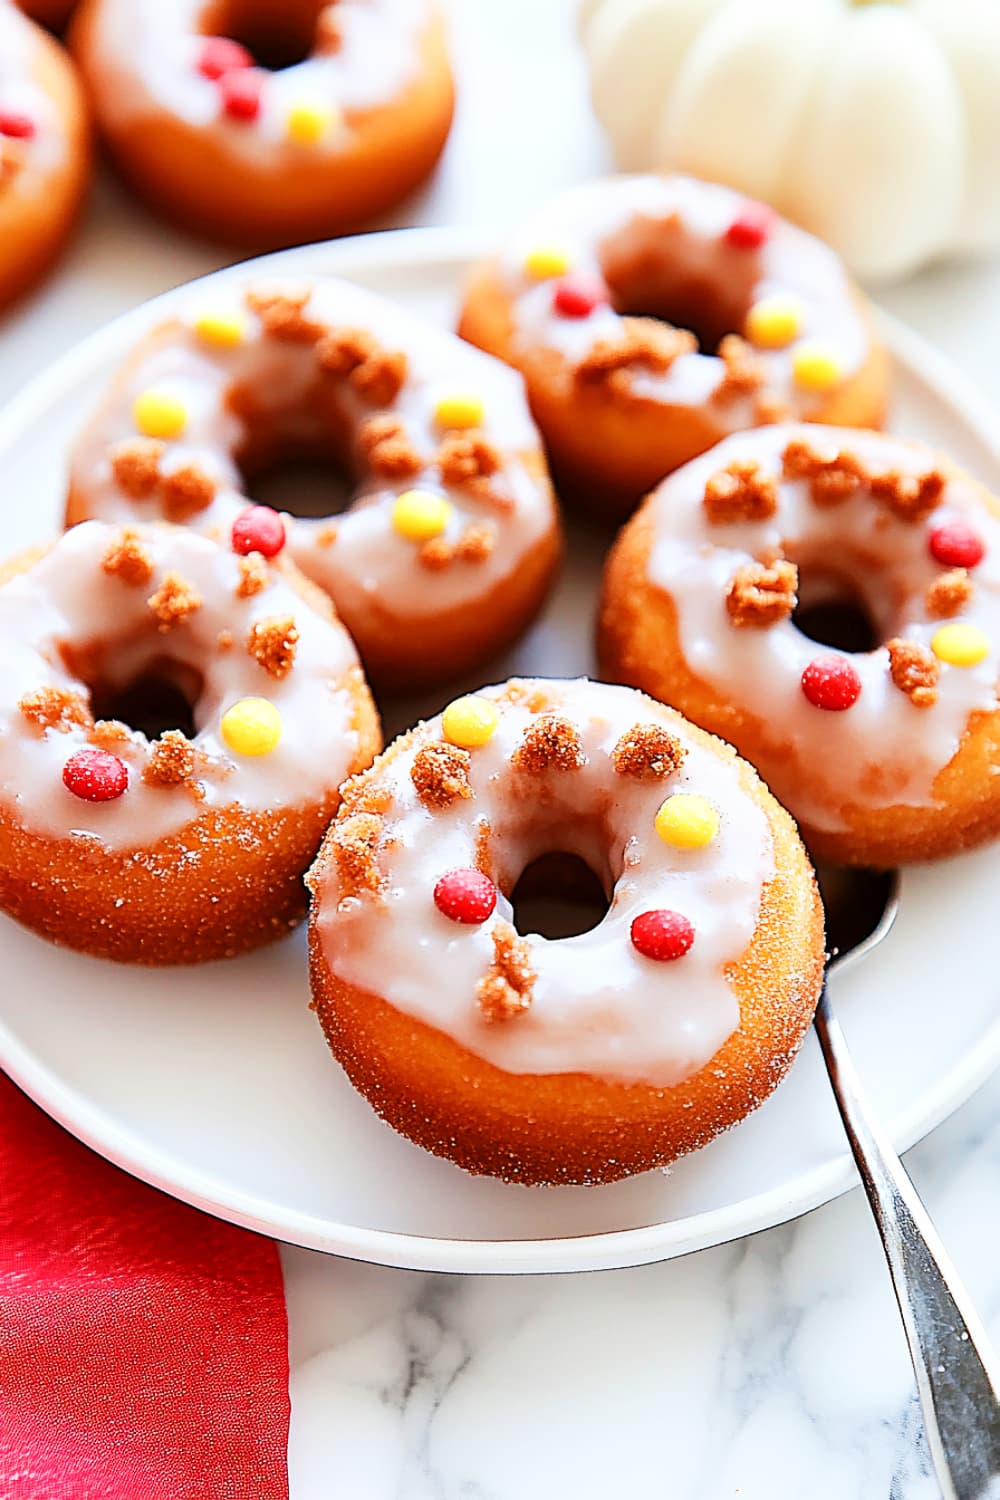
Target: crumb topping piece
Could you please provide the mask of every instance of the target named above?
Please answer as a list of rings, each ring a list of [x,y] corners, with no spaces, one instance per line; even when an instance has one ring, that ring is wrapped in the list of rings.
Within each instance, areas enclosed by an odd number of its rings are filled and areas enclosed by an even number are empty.
[[[377,854],[383,821],[376,812],[355,812],[335,822],[329,836],[337,867],[343,896],[352,896],[364,891],[377,893],[384,883],[377,864]]]
[[[677,771],[683,763],[686,752],[681,742],[661,725],[648,723],[634,725],[620,737],[613,748],[611,758],[616,774],[642,780],[662,779]]]
[[[269,575],[267,564],[263,556],[257,552],[252,552],[239,559],[239,569],[240,577],[236,590],[237,597],[245,599],[254,596],[268,587]]]
[[[938,662],[930,651],[918,644],[899,638],[895,638],[886,643],[890,661],[890,674],[893,684],[908,696],[915,707],[932,707],[937,701],[937,684],[940,670]]]
[[[772,565],[750,564],[740,567],[731,580],[726,593],[726,607],[731,622],[738,628],[766,628],[790,617],[797,604],[798,573],[796,567],[790,562],[779,560]]]
[[[936,468],[919,475],[906,475],[894,470],[870,476],[869,485],[873,496],[883,504],[900,520],[913,523],[923,520],[939,505],[946,483],[944,475]]]
[[[433,742],[417,752],[411,768],[411,779],[421,802],[432,811],[450,806],[457,799],[469,799],[473,795],[470,779],[471,756],[467,750],[442,742]]]
[[[325,334],[324,325],[306,314],[305,309],[310,299],[310,293],[307,289],[292,293],[287,293],[248,291],[246,298],[247,304],[259,318],[266,334],[281,341],[303,343],[314,343]]]
[[[566,771],[582,768],[584,760],[579,733],[570,721],[556,714],[543,714],[526,729],[523,739],[511,757],[514,768],[534,774],[541,773],[551,768]]]
[[[215,498],[216,484],[199,464],[192,461],[182,465],[160,479],[160,490],[167,519],[179,524],[184,523],[207,508]]]
[[[389,479],[406,479],[414,477],[424,468],[424,460],[408,434],[403,420],[393,414],[383,413],[370,418],[361,425],[358,436],[359,448],[373,475]]]
[[[970,601],[974,592],[974,586],[965,568],[954,568],[942,574],[931,583],[927,589],[925,597],[925,606],[929,615],[933,618],[947,618],[958,614]]]
[[[777,486],[774,478],[762,473],[757,460],[735,460],[711,476],[705,485],[704,506],[709,524],[725,524],[743,521],[763,521],[774,516],[777,506]]]
[[[576,366],[577,379],[588,383],[606,381],[623,392],[630,390],[633,370],[638,369],[655,374],[665,374],[677,358],[696,351],[698,346],[695,336],[687,330],[673,328],[649,319],[625,317],[621,319],[619,337],[613,340],[605,339],[597,340]]]
[[[749,343],[739,335],[731,334],[725,336],[719,343],[718,354],[723,363],[723,375],[713,394],[713,400],[724,404],[732,400],[752,395],[764,384],[765,375],[761,363],[755,356]]]
[[[825,507],[834,506],[852,497],[861,487],[868,477],[865,468],[855,455],[846,450],[821,452],[806,440],[796,438],[787,444],[782,456],[783,475],[789,479],[807,479],[810,483],[810,495],[815,504]]]
[[[347,378],[361,396],[372,405],[388,405],[395,400],[405,381],[408,367],[406,355],[401,351],[385,350],[368,331],[361,329],[342,328],[325,331],[317,345],[317,359],[322,370],[330,375]]]
[[[147,585],[153,576],[154,567],[151,553],[142,541],[138,531],[125,527],[111,543],[103,556],[101,565],[105,574],[118,578],[126,584],[139,587]]]
[[[479,1007],[486,1021],[492,1023],[508,1021],[530,1009],[536,975],[530,960],[530,946],[508,922],[497,922],[493,930],[494,960],[483,979],[477,985],[476,996]]]
[[[194,777],[197,753],[194,746],[180,730],[166,730],[152,746],[150,755],[142,774],[143,781],[150,786],[168,787],[186,784]]]
[[[438,446],[436,460],[442,480],[448,485],[462,487],[477,479],[487,478],[497,472],[501,465],[501,457],[498,449],[480,431],[449,433]]]
[[[51,729],[61,732],[69,732],[72,727],[92,727],[93,719],[88,703],[83,695],[71,689],[44,687],[26,695],[19,700],[18,707],[23,717],[40,731]]]
[[[164,452],[164,444],[156,439],[137,437],[117,443],[109,452],[109,459],[112,475],[118,488],[132,499],[141,499],[151,496],[159,481],[159,464]]]
[[[88,737],[91,743],[101,748],[105,748],[126,743],[133,739],[133,733],[126,724],[118,720],[102,720],[95,721],[92,731]]]
[[[254,622],[249,631],[246,644],[248,652],[267,673],[278,680],[283,679],[290,671],[294,663],[299,632],[291,615],[265,617]]]
[[[167,632],[183,622],[201,607],[202,600],[195,590],[175,572],[166,574],[160,586],[149,598],[147,602],[150,609],[156,617],[161,632]]]

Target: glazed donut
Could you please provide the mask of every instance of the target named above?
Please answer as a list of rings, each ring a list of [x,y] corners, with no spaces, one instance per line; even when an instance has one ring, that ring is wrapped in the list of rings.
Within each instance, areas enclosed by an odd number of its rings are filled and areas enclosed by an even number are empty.
[[[89,130],[83,96],[71,62],[55,41],[5,0],[0,0],[0,307],[8,304],[42,277],[63,246],[73,226],[89,176],[90,162]]]
[[[622,176],[568,191],[517,233],[499,256],[473,271],[459,322],[462,336],[522,369],[559,493],[612,518],[624,517],[658,480],[731,432],[789,417],[857,426],[880,426],[886,398],[887,362],[865,305],[833,251],[809,235],[727,188],[679,176]]]
[[[159,525],[124,529],[95,522],[73,529],[48,549],[8,564],[0,591],[0,634],[5,646],[0,684],[0,907],[48,938],[94,955],[145,964],[186,963],[232,955],[280,936],[303,914],[302,876],[339,801],[339,781],[367,764],[379,746],[378,721],[351,643],[321,595],[289,566],[271,566],[257,553],[242,557],[184,529]]]
[[[430,173],[446,141],[453,112],[453,87],[441,18],[434,0],[119,0],[83,0],[74,17],[69,38],[89,88],[97,124],[121,173],[140,196],[180,225],[242,246],[268,248],[321,239],[353,230],[395,205]]]
[[[824,966],[822,916],[811,867],[790,818],[737,754],[666,708],[629,689],[590,682],[514,681],[456,702],[397,741],[351,784],[307,880],[313,893],[309,930],[313,999],[328,1042],[354,1085],[396,1131],[470,1171],[528,1184],[606,1182],[669,1163],[744,1117],[770,1093],[785,1072],[811,1019]],[[575,937],[553,940],[516,932],[509,897],[525,865],[553,849],[580,856],[600,878],[611,907],[598,926]]]
[[[996,702],[1000,655],[1000,528],[997,501],[957,466],[921,444],[881,434],[789,425],[734,435],[663,482],[622,532],[607,563],[599,629],[602,666],[609,675],[666,699],[707,729],[732,742],[757,768],[797,819],[812,850],[837,861],[882,866],[954,853],[1000,833],[1000,713]],[[804,612],[846,605],[861,609],[863,633],[836,653],[806,636],[796,622]]]
[[[545,464],[518,377],[503,365],[360,288],[327,279],[300,287],[221,280],[207,285],[194,302],[137,346],[72,455],[67,523],[94,516],[119,521],[152,516],[191,522],[225,540],[247,502],[241,470],[251,476],[286,456],[311,451],[337,464],[357,494],[345,515],[285,519],[289,552],[301,569],[331,595],[369,670],[384,685],[446,678],[476,665],[522,632],[543,599],[559,552],[557,525]]]

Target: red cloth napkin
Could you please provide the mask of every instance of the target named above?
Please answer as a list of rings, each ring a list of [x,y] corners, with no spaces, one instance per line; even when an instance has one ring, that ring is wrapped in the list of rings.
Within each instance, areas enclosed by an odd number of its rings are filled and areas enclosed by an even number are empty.
[[[104,1162],[60,1129],[0,1074],[0,1495],[3,1500],[287,1500],[288,1369],[285,1301],[275,1245],[181,1205]]]

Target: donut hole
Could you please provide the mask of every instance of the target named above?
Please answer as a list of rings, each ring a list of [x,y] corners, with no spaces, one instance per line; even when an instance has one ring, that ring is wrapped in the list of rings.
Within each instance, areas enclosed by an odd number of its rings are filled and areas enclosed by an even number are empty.
[[[509,896],[513,912],[513,924],[521,935],[536,934],[548,939],[568,938],[590,931],[599,925],[609,909],[609,901],[599,876],[581,856],[563,851],[552,851],[538,856],[529,862],[517,880]]]
[[[836,574],[810,569],[800,569],[799,578],[798,604],[792,616],[793,622],[802,635],[818,643],[846,653],[866,653],[876,649],[882,642],[882,630],[862,593],[852,581]]]
[[[151,740],[168,730],[179,730],[189,738],[196,736],[195,710],[204,690],[203,674],[193,665],[159,653],[138,664],[131,664],[127,670],[117,670],[113,652],[89,650],[83,654],[64,647],[63,655],[69,668],[86,689],[94,719],[117,720]]]
[[[702,354],[715,354],[725,336],[743,331],[753,298],[755,276],[749,269],[742,274],[726,253],[691,235],[680,222],[637,219],[602,245],[599,252],[602,276],[608,288],[613,309],[622,316],[647,317],[693,333]]]
[[[293,454],[253,473],[252,477],[244,476],[255,502],[303,519],[320,519],[341,514],[353,502],[357,478],[332,456],[321,454]]]
[[[244,46],[253,57],[256,65],[268,71],[279,71],[302,62],[314,52],[317,22],[321,13],[328,8],[330,0],[216,0],[201,11],[199,30],[204,34],[225,37]]]

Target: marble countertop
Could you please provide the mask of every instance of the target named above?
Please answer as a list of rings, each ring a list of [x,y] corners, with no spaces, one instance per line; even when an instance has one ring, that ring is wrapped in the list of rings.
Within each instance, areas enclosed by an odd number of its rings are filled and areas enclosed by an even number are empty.
[[[460,1279],[366,1267],[288,1248],[283,1251],[289,1312],[293,1415],[289,1457],[292,1500],[659,1500],[929,1500],[938,1493],[929,1470],[903,1337],[869,1210],[856,1192],[796,1223],[661,1266],[563,1277]],[[499,223],[513,218],[562,185],[606,168],[606,151],[589,113],[568,0],[452,0],[453,22],[464,87],[454,136],[435,182],[388,223]],[[79,239],[57,276],[33,299],[0,322],[0,400],[89,330],[160,290],[224,264],[232,255],[164,230],[103,181]],[[995,1078],[907,1157],[908,1165],[992,1333],[1000,1342],[1000,1264],[996,1252],[1000,1179],[1000,1089]],[[879,298],[959,362],[1000,410],[1000,366],[989,330],[1000,323],[1000,266],[938,267]]]

